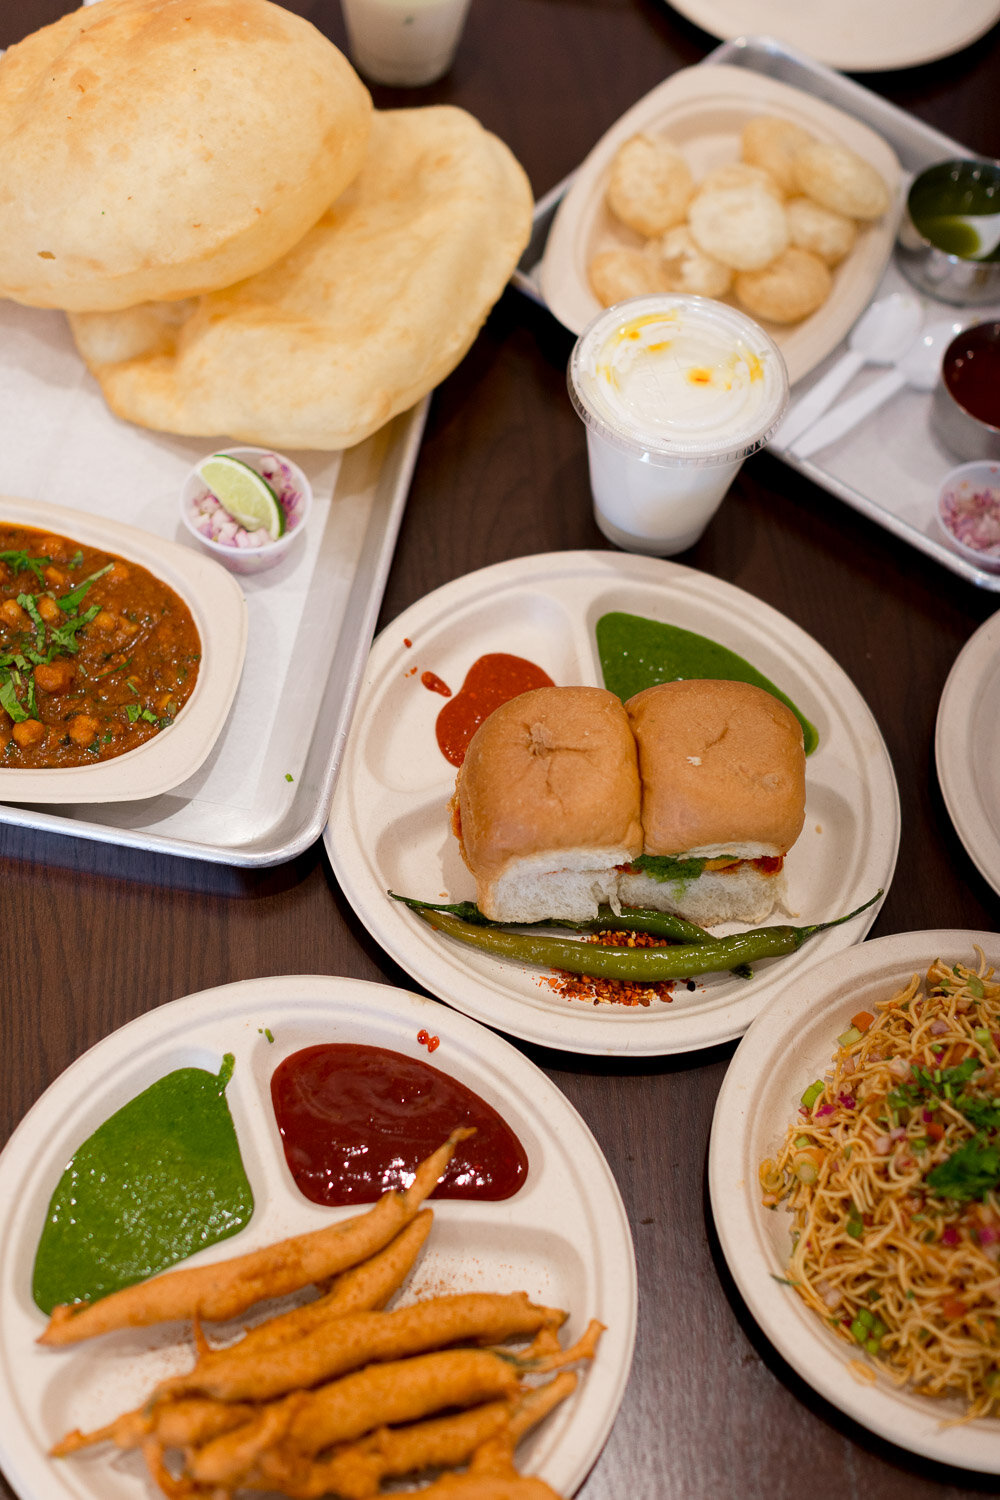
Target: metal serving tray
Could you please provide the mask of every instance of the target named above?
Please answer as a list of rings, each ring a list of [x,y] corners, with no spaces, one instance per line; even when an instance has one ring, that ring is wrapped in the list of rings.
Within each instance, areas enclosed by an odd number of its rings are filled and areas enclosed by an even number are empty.
[[[1000,592],[1000,575],[973,566],[949,546],[936,518],[936,499],[942,477],[962,460],[942,447],[930,430],[931,395],[905,388],[844,438],[808,459],[797,459],[775,447],[773,454],[952,572],[983,589]],[[968,148],[935,130],[850,79],[766,37],[743,37],[721,44],[696,66],[727,65],[751,69],[807,92],[868,124],[892,145],[906,174],[911,176],[935,161],[969,154]],[[553,218],[572,180],[572,173],[537,203],[532,235],[513,280],[523,293],[545,306],[537,274]],[[997,315],[988,308],[957,309],[924,295],[925,322],[963,312],[982,318]],[[913,291],[893,259],[873,293],[872,299],[894,290]],[[846,340],[794,388],[796,397],[806,392],[845,351]],[[849,388],[851,395],[883,372],[877,369],[861,372]]]
[[[315,503],[307,531],[278,568],[240,581],[247,599],[249,628],[246,662],[230,715],[207,763],[169,794],[136,802],[35,806],[0,803],[0,826],[13,825],[239,866],[269,866],[288,860],[316,841],[324,827],[422,436],[430,397],[344,454],[292,453],[313,484]],[[0,302],[0,403],[3,411],[0,492],[112,517],[174,540],[184,540],[176,498],[185,473],[213,444],[138,429],[113,417],[76,355],[63,315]]]

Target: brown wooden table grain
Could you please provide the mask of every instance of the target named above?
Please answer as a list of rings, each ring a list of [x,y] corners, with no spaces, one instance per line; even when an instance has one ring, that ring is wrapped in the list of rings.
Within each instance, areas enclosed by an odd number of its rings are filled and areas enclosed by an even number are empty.
[[[732,1500],[769,1495],[781,1500],[938,1500],[997,1491],[999,1482],[933,1466],[871,1436],[814,1395],[767,1345],[730,1282],[715,1239],[706,1195],[706,1154],[713,1107],[733,1046],[687,1057],[622,1064],[523,1047],[581,1110],[617,1177],[635,1237],[640,1290],[639,1335],[631,1381],[611,1437],[580,1492],[581,1500]],[[269,974],[319,971],[415,987],[364,931],[338,890],[320,844],[285,867],[251,873],[0,826],[0,1141],[53,1079],[82,1051],[136,1015],[209,985]],[[952,830],[935,778],[932,738],[939,695],[956,653],[999,602],[919,555],[767,454],[750,459],[701,542],[680,560],[765,599],[816,638],[846,670],[875,713],[895,765],[902,807],[902,840],[896,877],[871,935],[943,926],[996,928],[1000,900],[978,874]],[[460,368],[436,392],[382,609],[383,624],[430,590],[475,568],[535,552],[604,546],[590,511],[583,431],[564,394],[570,336],[542,308],[508,290]],[[513,147],[539,196],[563,177],[625,108],[676,69],[698,62],[716,41],[657,0],[474,0],[456,62],[446,80],[420,91],[374,89],[379,107],[446,102],[466,107]],[[861,82],[982,154],[1000,156],[1000,26],[952,58],[897,72],[864,75]],[[57,0],[19,0],[0,7],[0,46],[69,8]],[[341,46],[344,35],[338,0],[294,3]]]

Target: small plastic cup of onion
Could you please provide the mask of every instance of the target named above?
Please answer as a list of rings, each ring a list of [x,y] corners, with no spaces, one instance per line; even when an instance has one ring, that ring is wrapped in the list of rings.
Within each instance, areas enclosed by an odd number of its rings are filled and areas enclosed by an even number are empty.
[[[963,464],[950,471],[943,480],[938,496],[938,518],[950,545],[969,562],[986,571],[1000,572],[1000,461],[981,460]]]
[[[240,461],[256,471],[272,490],[283,520],[283,531],[275,538],[264,524],[250,530],[231,514],[199,473],[203,459],[189,472],[181,488],[180,508],[182,523],[206,552],[235,574],[252,575],[272,568],[282,561],[304,532],[312,506],[313,496],[311,484],[296,463],[272,449],[249,446],[238,446],[215,451]]]

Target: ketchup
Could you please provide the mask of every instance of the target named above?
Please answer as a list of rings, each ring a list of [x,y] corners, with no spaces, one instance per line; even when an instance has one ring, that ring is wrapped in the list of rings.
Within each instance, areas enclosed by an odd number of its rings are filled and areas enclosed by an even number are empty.
[[[980,421],[994,427],[1000,427],[1000,324],[987,323],[973,326],[959,334],[949,346],[944,358],[944,377],[946,385],[959,405]]]
[[[438,1148],[458,1125],[475,1125],[476,1133],[459,1144],[433,1196],[494,1201],[511,1197],[524,1183],[528,1170],[527,1154],[513,1131],[489,1104],[462,1084],[427,1063],[384,1048],[357,1044],[321,1044],[297,1051],[278,1066],[271,1079],[272,1103],[289,1170],[299,1190],[310,1201],[330,1206],[375,1202],[386,1190],[408,1188],[418,1164]]]
[[[441,709],[436,722],[436,734],[438,745],[446,759],[455,766],[461,766],[472,735],[487,716],[505,702],[535,688],[554,685],[552,680],[540,667],[525,659],[505,653],[490,653],[479,658],[469,670],[458,694]]]

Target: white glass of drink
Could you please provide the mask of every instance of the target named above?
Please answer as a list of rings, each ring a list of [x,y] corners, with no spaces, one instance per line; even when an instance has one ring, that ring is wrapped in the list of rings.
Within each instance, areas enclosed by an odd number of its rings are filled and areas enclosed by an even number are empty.
[[[398,86],[419,86],[431,83],[445,74],[452,64],[468,11],[469,0],[342,0],[351,58],[358,71],[372,82]]]
[[[568,385],[572,403],[586,426],[591,487],[597,524],[607,538],[627,550],[666,557],[695,544],[714,514],[745,457],[764,445],[774,432],[788,403],[789,383],[783,356],[770,336],[750,318],[726,304],[690,295],[653,294],[627,300],[603,311],[582,331],[569,360]]]

